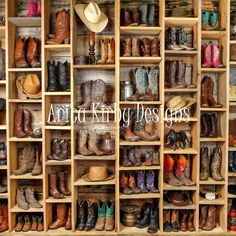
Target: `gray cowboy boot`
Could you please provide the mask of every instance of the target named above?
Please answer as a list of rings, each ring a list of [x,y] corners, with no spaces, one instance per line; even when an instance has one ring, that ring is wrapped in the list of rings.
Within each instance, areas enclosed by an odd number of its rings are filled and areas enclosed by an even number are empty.
[[[139,24],[144,26],[148,24],[148,18],[147,20],[148,10],[148,5],[146,4],[141,5],[139,8],[138,8],[141,13],[141,24]]]
[[[202,181],[206,181],[208,179],[209,175],[209,160],[208,151],[208,147],[202,147],[200,151],[201,164],[200,173],[200,180]]]
[[[155,22],[156,24],[155,19],[155,5],[151,5],[149,6],[148,17],[148,24],[152,26],[155,26],[156,25]]]
[[[223,181],[224,179],[222,175],[221,174],[221,170],[222,156],[222,152],[220,148],[219,147],[215,147],[213,150],[213,154],[211,160],[211,173],[213,180],[218,181]]]
[[[82,105],[78,105],[77,108],[78,109],[90,109],[91,101],[92,85],[93,81],[91,80],[86,82],[81,86],[84,86],[84,97],[85,99],[83,104]]]

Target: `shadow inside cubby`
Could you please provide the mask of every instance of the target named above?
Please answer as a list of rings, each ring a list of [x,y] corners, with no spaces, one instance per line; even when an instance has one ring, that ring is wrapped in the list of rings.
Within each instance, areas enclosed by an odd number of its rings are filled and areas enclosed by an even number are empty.
[[[230,69],[230,76],[229,81],[230,79],[229,84],[230,82],[229,87],[230,85],[229,90],[229,101],[236,101],[236,68],[232,67]]]

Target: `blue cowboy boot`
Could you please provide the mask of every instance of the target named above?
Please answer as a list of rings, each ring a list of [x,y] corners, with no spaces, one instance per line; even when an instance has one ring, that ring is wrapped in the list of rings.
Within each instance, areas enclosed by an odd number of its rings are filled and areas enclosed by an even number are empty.
[[[138,9],[141,13],[141,17],[140,17],[141,19],[141,23],[139,24],[144,26],[148,24],[147,16],[148,12],[148,5],[146,4],[141,5]]]
[[[156,25],[155,22],[156,24],[155,19],[155,5],[151,5],[149,6],[148,17],[148,24],[152,26],[155,26]]]

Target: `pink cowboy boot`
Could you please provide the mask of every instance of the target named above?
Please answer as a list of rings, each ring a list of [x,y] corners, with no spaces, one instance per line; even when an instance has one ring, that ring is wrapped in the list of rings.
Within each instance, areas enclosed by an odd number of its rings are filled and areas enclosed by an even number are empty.
[[[218,45],[214,44],[212,44],[212,61],[213,67],[217,68],[221,67],[225,67],[223,66],[225,65],[221,64],[220,59],[220,47]]]
[[[27,15],[24,16],[28,17],[32,17],[36,16],[37,12],[37,2],[36,2],[29,0],[27,4],[28,11]]]
[[[39,0],[37,3],[37,11],[36,15],[39,16],[41,16],[41,0]]]
[[[202,52],[203,62],[202,67],[206,67],[208,68],[212,66],[212,44],[207,44],[209,45],[204,45],[202,48]]]

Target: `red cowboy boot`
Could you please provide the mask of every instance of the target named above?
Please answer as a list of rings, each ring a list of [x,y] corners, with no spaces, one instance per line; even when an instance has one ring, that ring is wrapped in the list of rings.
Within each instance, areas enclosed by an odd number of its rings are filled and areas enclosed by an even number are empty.
[[[217,68],[222,67],[223,67],[223,64],[221,64],[220,59],[220,49],[219,45],[213,44],[211,45],[212,49],[212,61],[213,67]]]
[[[202,67],[206,67],[208,68],[212,66],[212,45],[210,44],[206,45],[205,44],[202,48],[202,52],[203,62]]]

